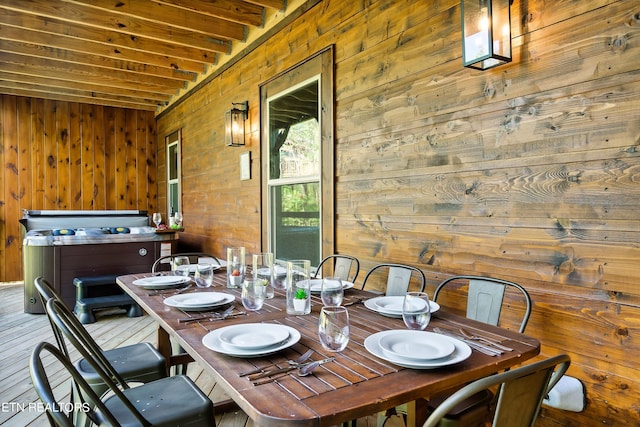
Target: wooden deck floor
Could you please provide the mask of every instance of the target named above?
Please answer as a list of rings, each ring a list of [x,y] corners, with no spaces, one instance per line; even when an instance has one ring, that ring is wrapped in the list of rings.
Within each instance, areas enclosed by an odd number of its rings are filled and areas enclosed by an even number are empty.
[[[23,284],[0,285],[0,425],[21,427],[26,426],[48,426],[45,415],[32,408],[28,405],[39,401],[31,383],[28,365],[31,352],[37,343],[44,341],[55,342],[46,316],[23,313]],[[96,341],[105,349],[145,341],[155,343],[156,335],[156,323],[148,316],[130,318],[119,313],[108,314],[108,312],[98,317],[98,322],[86,326]],[[224,401],[228,396],[195,362],[189,365],[188,374],[214,403]],[[253,423],[243,411],[236,410],[222,413],[216,412],[216,421],[218,427],[253,427]],[[51,381],[62,394],[69,391],[68,377],[61,372],[53,376]],[[372,427],[377,424],[374,416],[358,420],[358,427]],[[398,419],[392,419],[384,426],[401,425]],[[78,357],[78,353],[72,352],[71,358]]]

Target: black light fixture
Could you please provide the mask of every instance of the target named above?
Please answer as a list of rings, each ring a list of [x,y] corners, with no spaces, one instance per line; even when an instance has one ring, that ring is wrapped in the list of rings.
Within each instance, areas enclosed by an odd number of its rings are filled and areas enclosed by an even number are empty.
[[[486,70],[512,61],[511,38],[510,7],[514,0],[461,0],[462,25],[463,65],[470,68]]]
[[[245,121],[248,117],[248,100],[240,103],[232,103],[232,109],[225,113],[225,144],[228,146],[245,146]]]

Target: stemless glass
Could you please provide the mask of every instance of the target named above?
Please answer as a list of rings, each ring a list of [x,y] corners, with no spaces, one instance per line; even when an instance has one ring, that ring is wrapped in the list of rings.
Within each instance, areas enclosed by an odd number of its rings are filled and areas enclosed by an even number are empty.
[[[286,291],[286,308],[287,314],[300,315],[305,315],[311,313],[310,286],[309,276],[310,268],[310,260],[292,260],[287,262]]]
[[[181,225],[183,220],[183,216],[181,212],[175,212],[174,217],[174,223],[179,229]]]
[[[270,299],[274,297],[275,270],[273,258],[274,258],[272,253],[265,253],[253,254],[253,262],[252,266],[253,278],[255,280],[261,279],[266,289],[265,298]]]
[[[227,264],[226,268],[227,272],[227,288],[237,288],[241,286],[245,275],[246,270],[245,247],[229,247],[227,250]]]
[[[322,301],[325,306],[338,306],[342,303],[344,294],[342,280],[338,277],[326,277],[322,279],[322,284],[321,297]]]
[[[194,280],[197,286],[203,288],[207,288],[212,285],[214,272],[212,264],[197,264],[195,269],[195,273]]]
[[[185,256],[178,256],[173,259],[172,269],[174,274],[177,275],[188,276],[190,272],[190,262],[189,257]]]
[[[157,212],[155,212],[156,213],[153,213],[152,219],[153,223],[156,225],[156,229],[159,226],[162,221],[162,218],[161,213]]]
[[[261,309],[264,303],[265,297],[265,292],[266,288],[261,279],[256,280],[250,279],[245,279],[242,284],[242,292],[241,297],[242,303],[246,310],[252,311],[256,311]]]
[[[405,324],[409,329],[416,330],[424,330],[430,322],[431,315],[428,295],[424,292],[407,292],[403,301],[403,305],[402,316]]]
[[[322,345],[327,351],[339,352],[345,349],[348,343],[350,334],[350,325],[348,312],[345,307],[337,306],[328,306],[321,309],[318,326],[318,335]]]

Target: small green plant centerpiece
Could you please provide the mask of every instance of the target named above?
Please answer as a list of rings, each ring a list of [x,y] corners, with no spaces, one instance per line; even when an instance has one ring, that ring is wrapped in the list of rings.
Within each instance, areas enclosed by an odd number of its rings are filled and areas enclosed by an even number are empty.
[[[299,288],[298,288],[294,296],[293,305],[294,303],[294,308],[296,312],[304,312],[305,310],[306,305],[308,297],[307,291],[305,289]]]

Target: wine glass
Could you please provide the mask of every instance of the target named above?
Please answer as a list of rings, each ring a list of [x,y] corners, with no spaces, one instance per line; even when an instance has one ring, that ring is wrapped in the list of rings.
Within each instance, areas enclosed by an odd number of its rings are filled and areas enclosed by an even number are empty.
[[[245,279],[242,284],[241,300],[245,309],[251,311],[256,311],[261,309],[264,303],[266,291],[266,286],[264,286],[262,279],[252,280],[254,279]]]
[[[348,311],[345,307],[337,306],[328,306],[322,308],[319,318],[318,329],[318,335],[322,345],[327,351],[339,352],[345,349],[348,343],[350,334],[350,327]]]
[[[322,301],[325,306],[337,306],[341,305],[343,298],[344,294],[342,280],[338,277],[326,277],[322,279],[322,284],[321,297]]]
[[[157,212],[154,212],[152,218],[153,223],[157,226],[155,227],[158,228],[158,227],[162,221],[162,218],[161,213]]]
[[[183,220],[183,216],[181,212],[175,212],[174,217],[174,224],[178,227],[176,228],[180,228]]]
[[[424,330],[430,322],[431,315],[428,295],[424,292],[407,292],[404,298],[403,303],[402,316],[405,324],[409,329],[416,330]]]
[[[185,256],[178,256],[173,259],[172,269],[174,274],[177,275],[188,276],[190,272],[190,266],[189,268],[190,262],[189,257]]]
[[[207,288],[211,286],[213,282],[213,274],[214,276],[213,266],[210,264],[197,264],[195,269],[194,280],[197,286],[203,288]]]

